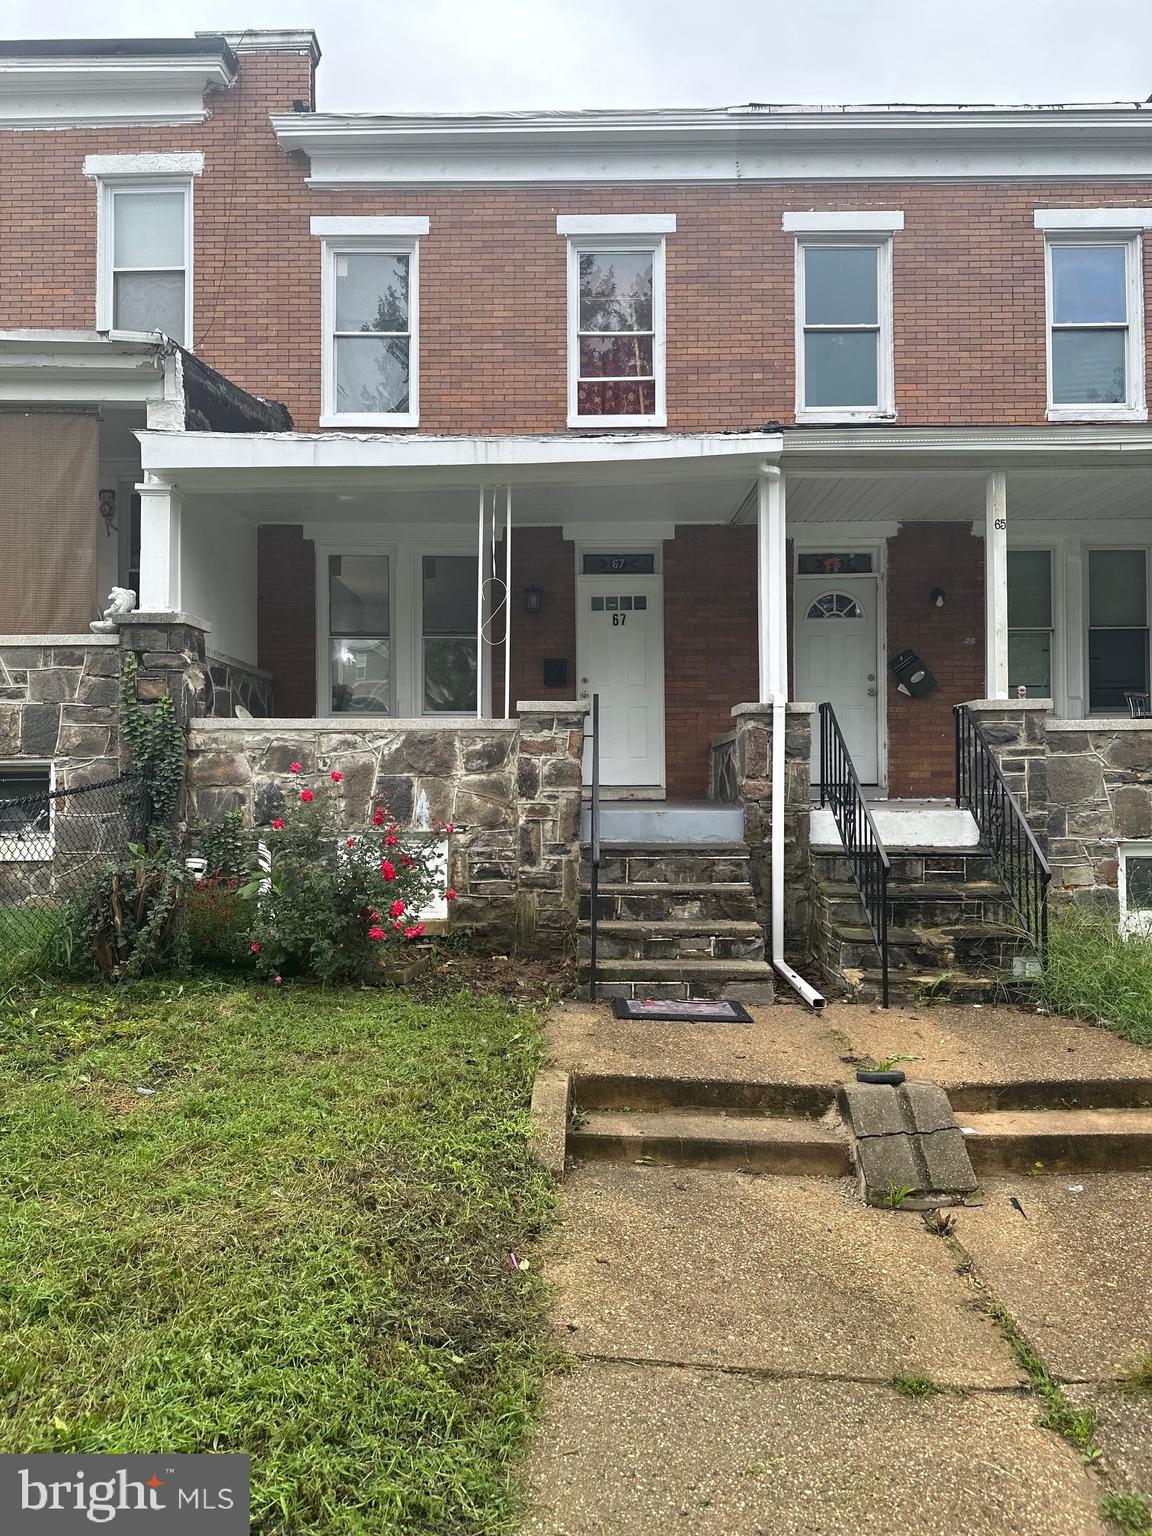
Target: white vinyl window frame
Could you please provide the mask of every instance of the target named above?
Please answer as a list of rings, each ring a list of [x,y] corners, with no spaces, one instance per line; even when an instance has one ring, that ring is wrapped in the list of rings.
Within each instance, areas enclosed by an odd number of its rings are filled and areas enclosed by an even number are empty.
[[[1088,227],[1046,228],[1044,238],[1045,296],[1045,328],[1047,420],[1060,422],[1147,421],[1145,374],[1142,234],[1136,230],[1095,225]],[[1093,323],[1055,325],[1052,253],[1055,248],[1080,245],[1113,245],[1125,248],[1126,323]],[[1125,365],[1126,399],[1120,403],[1054,402],[1053,330],[1094,329],[1125,329]]]
[[[1049,694],[1055,698],[1060,661],[1058,648],[1063,626],[1059,619],[1062,582],[1062,571],[1058,566],[1059,548],[1050,543],[1025,539],[1019,542],[1010,538],[1007,553],[1040,554],[1046,555],[1048,571],[1049,625],[1010,625],[1007,630],[1009,643],[1013,634],[1042,634],[1049,638]]]
[[[666,387],[666,239],[664,233],[629,233],[625,227],[616,232],[595,234],[569,233],[567,237],[567,284],[568,288],[567,351],[568,427],[598,427],[613,426],[661,428],[667,426]],[[605,414],[580,414],[579,407],[580,364],[579,360],[581,332],[579,326],[580,298],[579,257],[587,253],[649,251],[653,258],[652,274],[654,411],[650,414],[609,415]]]
[[[795,420],[800,423],[883,422],[895,420],[893,296],[892,256],[893,238],[892,229],[879,230],[847,226],[822,229],[805,226],[797,228],[795,247],[795,333],[796,385]],[[877,323],[857,326],[845,324],[808,326],[805,316],[805,258],[807,250],[818,247],[876,250]],[[875,405],[848,406],[810,406],[806,404],[805,359],[805,339],[808,332],[858,330],[877,334],[877,400]]]
[[[1139,936],[1152,936],[1152,908],[1130,909],[1128,899],[1128,874],[1127,865],[1129,858],[1152,859],[1152,841],[1119,842],[1117,849],[1118,862],[1119,930],[1122,937]]]
[[[56,801],[49,799],[49,824],[47,830],[25,834],[0,832],[0,863],[43,863],[51,861],[54,856],[55,840]],[[0,800],[23,798],[9,793],[4,782],[11,776],[45,775],[47,783],[47,792],[50,797],[56,790],[55,767],[51,761],[31,759],[11,759],[0,762]],[[16,842],[22,846],[13,847]]]
[[[118,334],[115,324],[115,278],[117,270],[180,271],[184,277],[184,336],[178,343],[187,351],[193,350],[194,227],[193,176],[189,174],[159,176],[119,172],[98,177],[96,330]],[[114,264],[115,201],[118,197],[176,191],[184,196],[184,262],[182,267],[130,269],[117,269]]]
[[[312,232],[321,236],[321,262],[322,375],[320,427],[416,428],[419,423],[419,315],[420,311],[419,256],[420,237],[428,230],[428,219],[377,219],[370,218],[312,219]],[[409,339],[409,409],[405,412],[339,412],[336,403],[335,262],[340,255],[363,254],[402,255],[408,258],[408,331],[404,333],[370,333],[375,335],[406,334]]]

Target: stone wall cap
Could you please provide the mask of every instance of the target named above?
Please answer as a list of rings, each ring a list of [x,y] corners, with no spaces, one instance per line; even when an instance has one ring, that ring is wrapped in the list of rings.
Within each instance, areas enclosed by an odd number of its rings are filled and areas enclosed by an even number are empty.
[[[591,708],[589,700],[528,700],[516,702],[516,708],[519,714],[527,715],[587,714]]]
[[[155,626],[164,625],[169,626],[178,625],[197,628],[207,633],[211,633],[213,627],[210,622],[202,618],[180,611],[133,610],[129,613],[115,616],[115,620],[120,626],[143,625]]]
[[[1152,717],[1132,718],[1127,716],[1109,717],[1094,716],[1077,719],[1061,719],[1049,721],[1047,728],[1049,732],[1068,732],[1089,733],[1098,732],[1111,733],[1117,731],[1152,731]]]
[[[411,718],[359,715],[337,717],[255,717],[246,719],[230,717],[201,717],[188,722],[193,734],[205,734],[217,731],[262,732],[284,734],[299,733],[303,734],[336,733],[350,734],[391,731],[423,732],[436,731],[484,732],[503,731],[514,732],[519,724],[514,720],[432,716]]]
[[[966,701],[965,708],[1010,713],[1018,711],[1049,711],[1053,709],[1053,700],[1049,698],[1033,698],[1017,699],[985,699]]]
[[[87,632],[82,634],[12,634],[0,635],[0,647],[46,647],[69,648],[84,646],[116,646],[119,642],[116,634]]]
[[[244,671],[270,681],[274,678],[272,672],[262,668],[253,663],[213,650],[206,650],[206,657],[209,662],[221,663]]]
[[[771,717],[774,707],[770,701],[741,703],[733,706],[730,712],[733,717],[756,716]],[[785,705],[786,714],[800,716],[810,716],[816,712],[817,706],[814,702],[790,702]]]

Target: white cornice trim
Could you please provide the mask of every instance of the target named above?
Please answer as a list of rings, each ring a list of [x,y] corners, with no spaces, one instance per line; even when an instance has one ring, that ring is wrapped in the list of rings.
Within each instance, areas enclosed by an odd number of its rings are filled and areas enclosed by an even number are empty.
[[[1126,231],[1152,228],[1152,208],[1056,208],[1034,210],[1034,227],[1041,230],[1068,231],[1091,230]]]
[[[641,214],[625,215],[613,214],[609,215],[556,215],[556,233],[563,236],[640,235],[676,233],[676,214]]]
[[[782,217],[783,231],[802,233],[830,233],[849,232],[878,234],[900,232],[904,227],[904,212],[892,210],[864,210],[843,212],[827,211],[785,212]]]
[[[1152,177],[1152,140],[1149,103],[1124,103],[1050,108],[743,108],[704,111],[481,114],[470,116],[416,116],[273,114],[271,123],[283,148],[307,152],[312,162],[309,184],[316,187],[383,186],[418,183],[537,182],[613,184],[624,182],[801,180],[923,177],[965,179],[1053,177]]]
[[[201,176],[204,169],[204,154],[200,151],[175,153],[95,154],[86,156],[83,165],[83,174],[88,177],[107,179],[120,177],[163,176]]]
[[[196,31],[195,36],[204,38],[223,37],[235,54],[275,52],[304,53],[309,54],[314,67],[320,63],[321,51],[316,34],[312,29],[250,29],[243,31]]]
[[[345,217],[313,216],[310,220],[310,231],[313,236],[330,238],[335,237],[423,236],[429,233],[430,221],[427,217],[377,216],[355,216]]]
[[[235,78],[224,59],[186,55],[153,55],[137,57],[0,58],[0,130],[59,129],[92,125],[112,126],[145,123],[177,124],[204,121],[208,114],[203,100],[209,91],[226,89]]]
[[[783,468],[789,459],[812,454],[832,460],[857,456],[865,459],[886,456],[908,459],[927,454],[993,458],[998,455],[1010,460],[1024,455],[1059,454],[1121,454],[1128,458],[1152,453],[1152,428],[1147,423],[1102,425],[1046,425],[1000,428],[864,428],[839,431],[786,431],[783,435]]]

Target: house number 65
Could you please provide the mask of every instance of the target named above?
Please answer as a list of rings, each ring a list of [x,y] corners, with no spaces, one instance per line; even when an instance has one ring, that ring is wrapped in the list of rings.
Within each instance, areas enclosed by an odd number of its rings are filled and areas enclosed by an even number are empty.
[[[613,627],[624,624],[627,616],[626,613],[620,612],[615,612],[612,616],[612,621]]]

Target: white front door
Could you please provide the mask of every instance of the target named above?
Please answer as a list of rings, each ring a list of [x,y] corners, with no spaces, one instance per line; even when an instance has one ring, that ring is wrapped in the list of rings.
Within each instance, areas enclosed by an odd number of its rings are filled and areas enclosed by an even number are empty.
[[[600,782],[605,785],[657,789],[664,785],[663,630],[662,576],[658,575],[579,576],[577,580],[579,692],[583,698],[599,693],[600,751]],[[590,778],[590,743],[585,754],[585,778]]]
[[[875,577],[827,575],[815,580],[797,577],[796,588],[795,697],[802,702],[831,703],[862,784],[877,784],[879,775],[879,706],[881,682],[878,676],[878,584]],[[813,784],[819,784],[819,725],[813,720]]]

